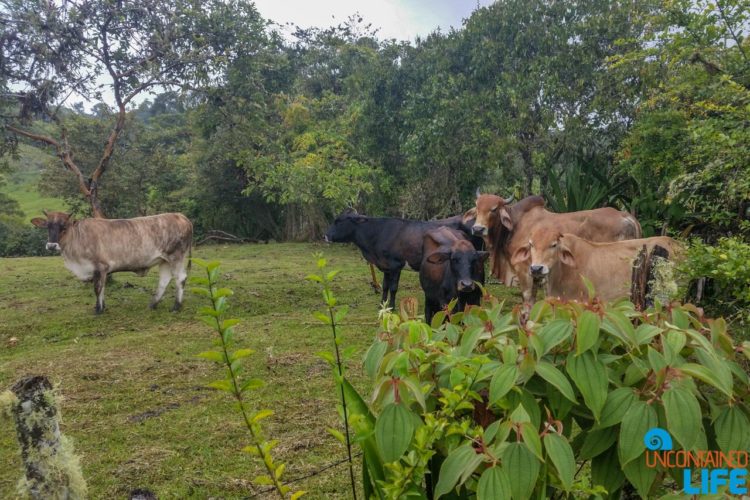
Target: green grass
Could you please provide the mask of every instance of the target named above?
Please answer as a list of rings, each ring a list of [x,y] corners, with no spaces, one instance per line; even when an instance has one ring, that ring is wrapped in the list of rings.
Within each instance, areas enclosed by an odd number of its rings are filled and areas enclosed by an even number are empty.
[[[48,150],[41,146],[36,147],[25,144],[19,144],[19,159],[9,159],[11,173],[6,176],[7,185],[0,187],[0,191],[7,194],[18,202],[21,211],[26,218],[41,216],[43,210],[65,210],[67,207],[64,201],[58,198],[44,196],[38,192],[38,182],[45,164],[56,159]],[[60,164],[60,175],[72,175],[71,173],[63,169]]]
[[[115,275],[115,282],[107,285],[107,311],[99,317],[93,314],[94,297],[91,284],[78,283],[64,267],[60,257],[35,258],[0,259],[0,301],[4,306],[0,323],[0,387],[7,388],[24,375],[43,374],[51,378],[61,393],[62,431],[73,439],[92,498],[125,497],[133,488],[151,488],[159,498],[244,498],[256,491],[249,481],[262,471],[255,459],[239,451],[248,441],[239,417],[227,395],[206,389],[204,384],[221,377],[218,366],[194,356],[210,347],[214,333],[194,317],[201,298],[187,294],[183,312],[170,314],[172,287],[157,311],[147,308],[158,275],[155,271],[142,278],[128,273]],[[377,313],[379,298],[369,287],[369,270],[355,248],[342,245],[294,244],[197,247],[194,256],[222,261],[222,284],[233,289],[230,314],[243,320],[237,329],[237,344],[257,350],[246,362],[247,375],[265,379],[266,386],[253,394],[252,404],[276,412],[266,422],[267,434],[280,441],[275,455],[287,464],[287,480],[302,476],[347,455],[343,446],[326,432],[327,427],[342,428],[336,412],[337,397],[328,367],[314,353],[333,348],[329,331],[310,316],[313,311],[322,308],[318,286],[303,279],[316,270],[313,252],[324,251],[332,269],[341,269],[333,288],[341,303],[352,306],[342,330],[345,345],[359,349],[350,367],[350,377],[364,395],[370,392],[359,362],[378,329]],[[0,426],[0,498],[12,498],[23,468],[13,426],[6,423]],[[308,498],[349,498],[345,465],[293,485],[310,492]],[[403,272],[399,297],[421,296],[416,272]],[[497,285],[489,285],[491,294],[508,296],[515,292]]]

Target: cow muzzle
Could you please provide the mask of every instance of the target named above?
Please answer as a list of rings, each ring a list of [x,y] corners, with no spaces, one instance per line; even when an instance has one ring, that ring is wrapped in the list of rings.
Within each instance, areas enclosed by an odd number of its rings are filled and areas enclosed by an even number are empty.
[[[549,273],[549,268],[545,265],[532,264],[529,269],[530,269],[530,273],[532,277],[537,278],[542,278],[546,277]]]
[[[475,224],[472,228],[472,234],[476,236],[486,236],[488,232],[487,227],[483,225]]]
[[[459,291],[464,292],[469,292],[474,290],[475,289],[475,285],[474,281],[460,280],[457,287]]]
[[[51,250],[60,251],[60,247],[59,243],[55,243],[47,242],[46,247],[47,250]]]

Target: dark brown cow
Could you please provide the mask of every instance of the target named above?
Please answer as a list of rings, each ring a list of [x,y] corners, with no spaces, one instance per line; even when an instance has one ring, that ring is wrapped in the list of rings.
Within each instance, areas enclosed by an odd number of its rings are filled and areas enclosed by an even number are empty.
[[[104,292],[107,275],[111,273],[130,271],[144,276],[152,266],[159,265],[160,280],[150,305],[153,309],[159,303],[171,279],[175,278],[176,298],[173,310],[179,310],[182,304],[184,287],[187,276],[185,257],[190,257],[192,240],[192,223],[181,213],[170,213],[130,219],[106,219],[94,218],[75,220],[68,214],[60,212],[45,213],[47,219],[39,218],[32,219],[33,225],[48,229],[47,249],[61,251],[65,266],[78,278],[83,281],[93,280],[96,297],[96,313],[102,313],[105,307]]]
[[[435,313],[449,304],[453,299],[458,298],[456,309],[462,312],[467,304],[479,305],[482,293],[474,282],[484,283],[484,263],[489,254],[485,251],[478,251],[464,233],[446,227],[430,230],[425,234],[423,242],[423,258],[420,270],[420,283],[425,295],[425,321],[430,324]]]
[[[670,255],[679,258],[681,251],[680,244],[666,236],[610,242],[591,242],[572,234],[563,234],[547,228],[538,228],[532,232],[528,243],[517,251],[517,256],[520,261],[529,262],[529,275],[541,284],[546,286],[546,295],[568,299],[583,300],[587,298],[587,290],[582,278],[586,278],[593,284],[597,297],[607,301],[629,296],[632,276],[632,263],[644,245],[649,252],[657,245],[666,249]]]
[[[498,196],[486,194],[478,196],[476,203],[476,220],[473,230],[474,234],[486,235],[491,245],[494,259],[493,275],[509,284],[513,275],[517,276],[524,301],[528,303],[532,300],[532,288],[533,282],[528,272],[529,263],[511,259],[518,249],[527,244],[531,233],[535,228],[543,226],[561,233],[572,233],[591,241],[602,242],[641,238],[641,226],[632,215],[610,207],[569,213],[554,213],[545,209],[543,199],[538,196],[527,197],[513,205],[508,205],[505,199]]]

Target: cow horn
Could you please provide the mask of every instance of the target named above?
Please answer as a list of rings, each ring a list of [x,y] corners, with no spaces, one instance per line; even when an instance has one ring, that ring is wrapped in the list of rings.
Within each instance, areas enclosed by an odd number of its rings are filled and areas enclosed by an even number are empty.
[[[512,193],[508,198],[503,200],[504,202],[504,204],[509,204],[513,202],[514,200],[514,196]]]
[[[477,187],[476,192],[476,196],[478,199],[481,195],[481,192],[479,187]]]

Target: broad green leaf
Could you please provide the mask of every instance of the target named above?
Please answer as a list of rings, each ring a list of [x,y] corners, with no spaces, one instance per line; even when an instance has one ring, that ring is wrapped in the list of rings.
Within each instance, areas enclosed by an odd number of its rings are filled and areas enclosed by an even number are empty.
[[[657,474],[657,469],[646,465],[645,459],[640,459],[638,460],[634,460],[623,467],[623,471],[628,480],[633,484],[642,498],[650,498],[649,493]]]
[[[600,417],[602,409],[606,401],[609,384],[606,369],[599,361],[595,359],[591,351],[587,351],[578,356],[571,352],[567,359],[567,370],[583,397],[587,407],[591,410],[597,422]]]
[[[238,349],[230,354],[230,361],[234,362],[235,361],[239,360],[248,356],[252,355],[255,351],[251,349]]]
[[[434,494],[436,499],[451,492],[458,484],[460,479],[467,470],[472,471],[482,462],[482,456],[477,454],[471,444],[465,444],[455,449],[447,456],[440,469],[439,477]]]
[[[554,320],[546,324],[539,330],[538,335],[542,341],[544,346],[544,355],[558,345],[571,337],[573,330],[573,324],[568,320],[564,320]]]
[[[225,361],[223,352],[213,351],[206,351],[198,354],[195,356],[197,357],[209,360],[220,363],[224,363]]]
[[[252,416],[251,422],[256,423],[263,419],[273,415],[273,411],[269,410],[260,410]]]
[[[698,430],[702,428],[701,411],[699,403],[694,394],[686,388],[672,387],[664,392],[662,396],[668,427],[668,432],[682,445],[685,450],[689,450],[693,449],[700,434]]]
[[[523,442],[528,448],[540,461],[544,460],[542,452],[542,443],[538,432],[534,425],[529,422],[521,423],[521,431]]]
[[[609,450],[592,459],[591,464],[591,476],[593,484],[603,486],[608,492],[611,498],[618,498],[613,495],[624,483],[625,477],[618,459],[617,446],[612,446]]]
[[[346,444],[346,438],[343,433],[337,430],[332,428],[329,428],[326,430],[340,442],[343,444]]]
[[[518,376],[518,370],[516,366],[512,364],[502,364],[495,372],[490,383],[489,400],[490,404],[495,404],[508,393],[515,384],[515,382]]]
[[[573,389],[568,380],[563,373],[550,363],[545,361],[539,361],[536,365],[535,369],[537,374],[560,391],[560,393],[573,403],[577,403]]]
[[[641,345],[649,343],[651,339],[662,332],[662,328],[652,325],[645,323],[643,323],[637,327],[634,334],[637,344]]]
[[[604,428],[619,424],[627,411],[636,399],[636,396],[632,388],[627,387],[623,387],[614,390],[607,395],[607,399],[602,410],[600,421],[596,427],[599,428]]]
[[[365,371],[370,378],[373,378],[377,375],[379,366],[388,348],[388,343],[377,339],[370,347],[365,355],[364,366]]]
[[[265,385],[265,382],[261,379],[256,378],[252,378],[245,381],[240,388],[240,392],[244,392],[248,390],[253,390],[261,387]]]
[[[374,435],[373,432],[359,442],[363,450],[363,461],[366,461],[368,468],[368,473],[374,485],[378,485],[378,481],[384,480],[385,474],[382,458],[380,457]],[[349,414],[358,416],[364,420],[368,428],[374,430],[375,424],[375,418],[364,400],[347,379],[343,379],[340,387],[343,389]]]
[[[739,405],[723,408],[720,412],[714,423],[714,427],[716,435],[716,440],[722,451],[726,452],[736,450],[746,450],[750,449],[750,424],[748,418],[739,406]]]
[[[220,380],[218,381],[214,381],[208,384],[208,388],[209,387],[227,392],[232,392],[233,388],[232,384],[230,380]]]
[[[633,460],[641,455],[646,449],[644,438],[648,430],[658,425],[658,417],[656,411],[652,406],[641,400],[637,400],[631,406],[625,414],[622,420],[620,430],[618,446],[619,456],[619,460],[621,464],[626,465]]]
[[[407,377],[400,380],[409,391],[409,392],[414,398],[421,407],[426,411],[426,404],[424,394],[420,388],[419,381],[411,377]]]
[[[549,433],[544,438],[544,446],[550,459],[554,465],[560,479],[566,491],[570,490],[573,483],[576,463],[573,451],[569,443],[564,437],[554,433]]]
[[[647,355],[651,369],[655,372],[657,372],[661,370],[667,366],[667,363],[662,354],[657,351],[650,346],[648,346],[647,351]]]
[[[539,461],[523,443],[510,443],[503,451],[502,457],[503,463],[503,467],[511,479],[510,484],[512,498],[521,500],[530,498],[536,484],[540,466]]]
[[[670,366],[674,366],[676,360],[686,343],[686,336],[684,332],[675,330],[669,330],[665,336],[663,336],[664,350],[665,359]]]
[[[586,309],[578,318],[577,322],[576,345],[576,350],[577,354],[581,354],[594,346],[599,339],[600,321],[599,316],[595,313]]]
[[[375,429],[375,438],[382,455],[385,462],[392,462],[398,460],[405,452],[408,448],[414,432],[414,422],[411,417],[409,409],[402,404],[391,403],[385,407],[377,418]]]
[[[687,363],[679,366],[680,371],[685,374],[698,379],[718,389],[730,398],[732,395],[731,387],[726,387],[721,380],[716,374],[704,366],[693,363]]]
[[[500,467],[498,464],[485,470],[479,480],[477,491],[477,500],[494,500],[510,498],[511,494],[511,486],[509,477],[504,468]]]
[[[598,430],[591,430],[587,432],[584,442],[579,453],[580,458],[586,460],[591,459],[599,455],[611,447],[617,440],[617,433],[612,429],[600,429]]]

